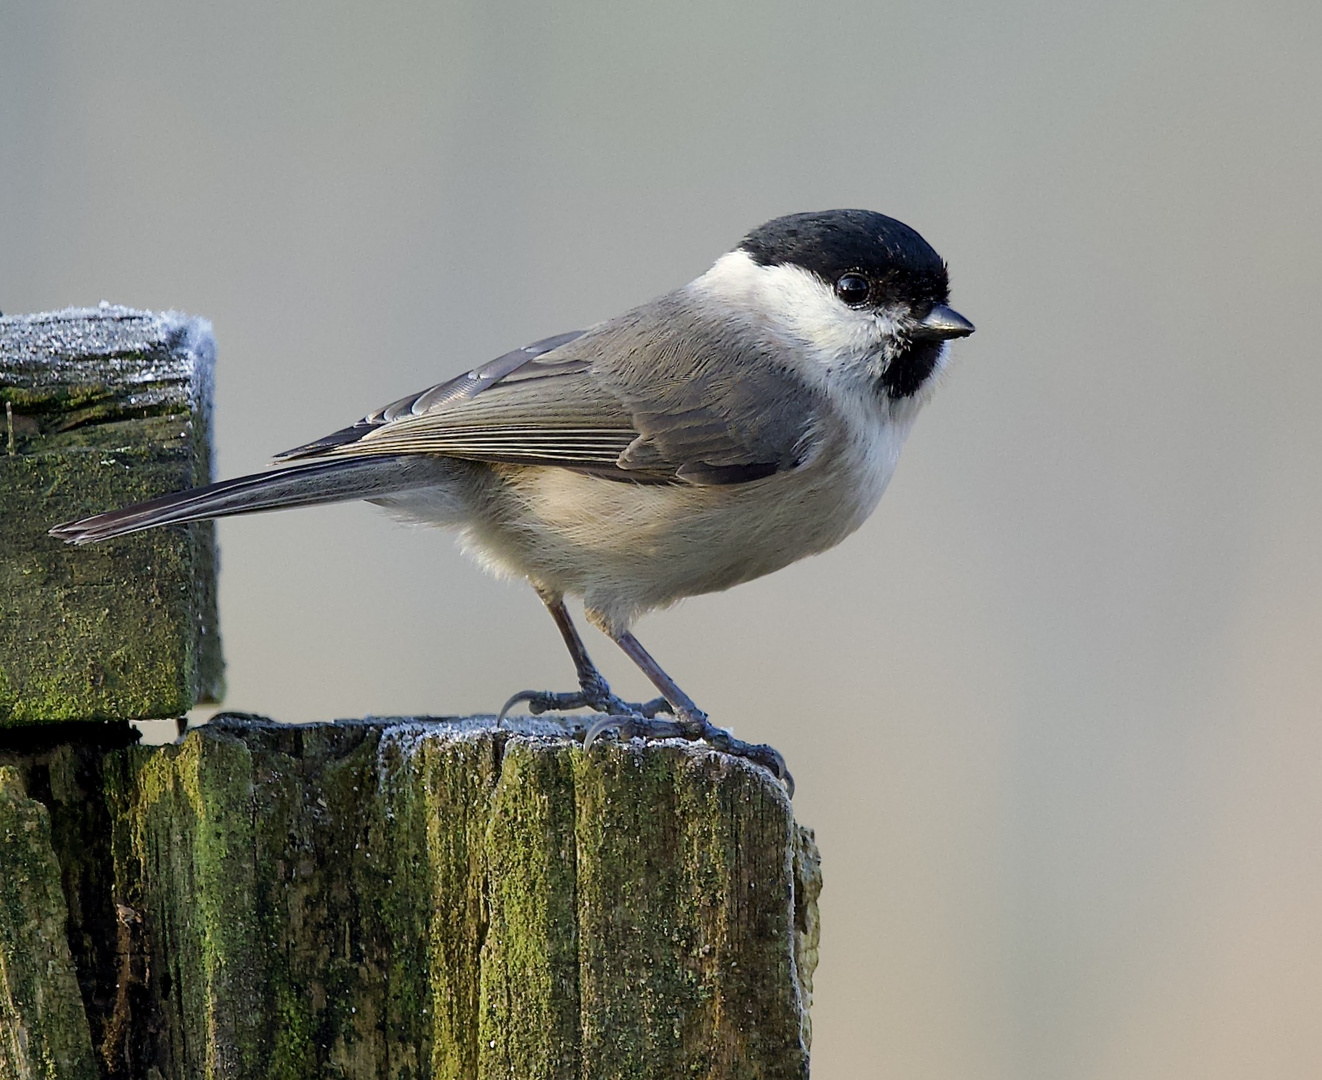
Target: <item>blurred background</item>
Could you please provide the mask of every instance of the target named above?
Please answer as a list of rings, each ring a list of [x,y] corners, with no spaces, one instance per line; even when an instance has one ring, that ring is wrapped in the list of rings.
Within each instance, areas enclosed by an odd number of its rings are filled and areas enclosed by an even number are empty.
[[[1293,1078],[1322,1075],[1322,375],[1313,323],[1322,289],[1322,7],[1304,0],[1246,3],[659,3],[23,3],[0,1],[0,307],[8,314],[109,301],[209,316],[219,343],[216,434],[218,473],[251,472],[277,452],[529,340],[605,318],[692,278],[757,222],[787,212],[845,206],[874,208],[913,224],[951,264],[954,305],[978,325],[912,436],[890,491],[872,520],[836,550],[757,582],[644,619],[638,635],[717,722],[780,747],[798,780],[797,815],[817,830],[826,872],[812,1049],[815,1078]],[[298,721],[358,715],[488,712],[521,687],[570,688],[573,671],[532,591],[486,579],[440,532],[402,527],[355,504],[222,522],[221,602],[231,707]],[[648,693],[632,666],[595,633],[589,644],[620,692]]]

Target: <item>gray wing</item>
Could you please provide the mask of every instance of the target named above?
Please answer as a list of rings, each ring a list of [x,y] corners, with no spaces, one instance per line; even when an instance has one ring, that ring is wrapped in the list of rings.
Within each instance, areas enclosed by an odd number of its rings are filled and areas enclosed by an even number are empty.
[[[387,406],[350,427],[281,455],[281,460],[390,454],[437,454],[482,461],[554,465],[622,480],[727,484],[753,480],[793,466],[808,452],[816,395],[787,369],[771,347],[733,336],[727,322],[702,315],[677,292],[589,330],[549,338],[506,355],[464,375]]]
[[[512,351],[464,374],[400,399],[370,414],[359,421],[322,438],[278,454],[274,460],[283,461],[319,456],[324,451],[356,442],[370,432],[401,418],[424,415],[433,409],[442,410],[446,404],[470,399],[537,359],[582,335],[585,331],[579,330],[553,336]]]

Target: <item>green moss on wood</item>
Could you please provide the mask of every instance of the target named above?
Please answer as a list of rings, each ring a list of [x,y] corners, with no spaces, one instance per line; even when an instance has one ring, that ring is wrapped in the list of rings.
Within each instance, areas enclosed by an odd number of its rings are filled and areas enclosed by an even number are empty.
[[[615,745],[578,762],[579,921],[583,997],[601,1006],[583,1013],[583,1060],[587,1075],[624,1078],[639,1075],[621,1062],[684,1061],[693,1076],[807,1076],[807,1055],[799,1026],[800,992],[794,966],[793,886],[789,868],[793,823],[783,791],[747,763],[716,754],[696,755],[688,748]],[[651,960],[641,967],[630,960],[641,954]]]
[[[581,1043],[577,885],[578,861],[575,834],[575,790],[573,752],[565,743],[516,739],[506,745],[499,782],[492,796],[492,813],[486,839],[489,913],[481,960],[481,990],[478,1020],[479,1076],[579,1078]]]
[[[203,621],[198,596],[209,597],[214,573],[212,526],[207,524],[175,532],[159,530],[85,548],[68,547],[45,535],[52,524],[98,509],[122,505],[188,484],[192,467],[182,435],[186,420],[154,421],[170,433],[142,434],[138,447],[0,459],[0,487],[6,507],[0,534],[0,724],[180,715],[195,703],[200,668],[214,650],[205,642],[216,639],[214,618]]]
[[[208,480],[208,371],[199,371],[193,352],[211,345],[198,326],[183,319],[112,310],[0,319],[0,425],[8,429],[0,457],[0,726],[61,721],[179,716],[199,700],[215,700],[221,692],[222,665],[215,613],[214,531],[209,524],[155,531],[85,548],[70,548],[46,535],[52,525]]]
[[[68,912],[61,888],[60,867],[54,853],[48,812],[42,804],[27,797],[18,769],[0,765],[0,1076],[41,1080],[95,1080],[97,1073],[87,1022],[65,933]]]
[[[756,767],[690,746],[598,744],[589,754],[545,724],[500,730],[435,722],[290,726],[224,717],[172,746],[113,750],[104,757],[104,799],[110,816],[113,889],[124,962],[109,1012],[96,1026],[110,1076],[301,1078],[372,1076],[394,1080],[594,1077],[775,1079],[807,1076],[806,1009],[814,954],[816,876],[811,839],[795,826],[781,785]]]

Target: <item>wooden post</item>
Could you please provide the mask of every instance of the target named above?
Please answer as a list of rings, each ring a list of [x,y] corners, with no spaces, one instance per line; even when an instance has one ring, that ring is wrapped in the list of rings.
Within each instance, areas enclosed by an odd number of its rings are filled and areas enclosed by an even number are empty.
[[[17,769],[0,765],[0,913],[0,1077],[44,1077],[95,1080],[97,1071],[66,932],[69,915],[61,885],[60,866],[53,852],[49,814],[41,802],[28,798]]]
[[[225,714],[170,746],[138,747],[126,722],[14,724],[35,714],[20,703],[0,730],[0,1077],[123,1079],[372,1077],[396,1080],[530,1078],[806,1078],[820,875],[811,833],[796,824],[784,789],[766,770],[695,744],[602,741],[585,753],[581,729],[547,719],[397,719],[294,726]],[[43,509],[41,492],[85,491],[73,465],[102,459],[151,463],[165,453],[150,440],[187,425],[174,412],[175,427],[141,426],[79,459],[60,443],[42,443],[54,485],[25,484],[24,521],[47,523],[99,505]],[[155,687],[189,687],[198,655],[154,633],[139,643],[130,631],[114,700],[146,700],[136,677]],[[124,539],[99,567],[102,603],[128,603],[157,557],[148,534]],[[111,698],[78,686],[56,666],[43,675],[42,719],[113,717]],[[60,649],[95,662],[106,624],[76,622]],[[53,407],[15,436],[21,453],[62,432]],[[44,592],[64,580],[51,570],[7,610],[42,611]],[[20,637],[0,637],[2,670],[30,672]],[[179,612],[205,612],[215,586],[208,581]],[[41,558],[34,524],[19,551]],[[12,465],[2,482],[34,475]],[[174,632],[193,632],[181,614]],[[158,658],[141,664],[137,646]]]
[[[249,717],[222,716],[171,746],[110,748],[58,742],[0,751],[0,968],[11,980],[9,1009],[0,988],[0,1064],[8,1047],[58,1047],[5,1076],[80,1077],[93,1048],[104,1078],[409,1077],[806,1078],[820,875],[811,833],[795,824],[784,789],[761,768],[696,745],[602,742],[587,753],[554,721],[519,719],[497,730],[488,718],[354,722],[291,726]]]
[[[45,535],[57,523],[209,480],[209,418],[214,345],[208,323],[174,313],[156,314],[108,306],[0,319],[0,630],[0,727],[52,721],[170,717],[220,695],[222,667],[215,611],[214,532],[210,525],[161,530],[85,549],[72,549]]]

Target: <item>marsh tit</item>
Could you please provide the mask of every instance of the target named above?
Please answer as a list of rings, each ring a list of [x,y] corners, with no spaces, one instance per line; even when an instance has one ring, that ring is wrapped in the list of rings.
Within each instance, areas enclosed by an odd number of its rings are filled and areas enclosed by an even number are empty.
[[[587,729],[588,743],[609,726],[631,736],[700,738],[769,765],[784,777],[784,764],[771,748],[743,745],[715,726],[629,632],[638,615],[688,596],[726,589],[833,546],[860,526],[880,500],[915,418],[947,361],[948,341],[973,333],[974,325],[948,306],[948,275],[941,258],[917,232],[893,218],[857,209],[782,216],[755,229],[700,277],[674,291],[595,326],[541,340],[392,404],[333,434],[281,454],[272,470],[217,483],[55,527],[50,534],[73,544],[91,543],[153,527],[278,508],[365,499],[406,520],[452,527],[484,568],[530,582],[552,615],[575,663],[580,688],[570,693],[521,692],[504,707],[525,701],[533,712],[586,707],[605,715]],[[639,706],[621,701],[594,667],[565,606],[565,596],[581,597],[588,620],[618,644],[660,692],[661,698]]]

